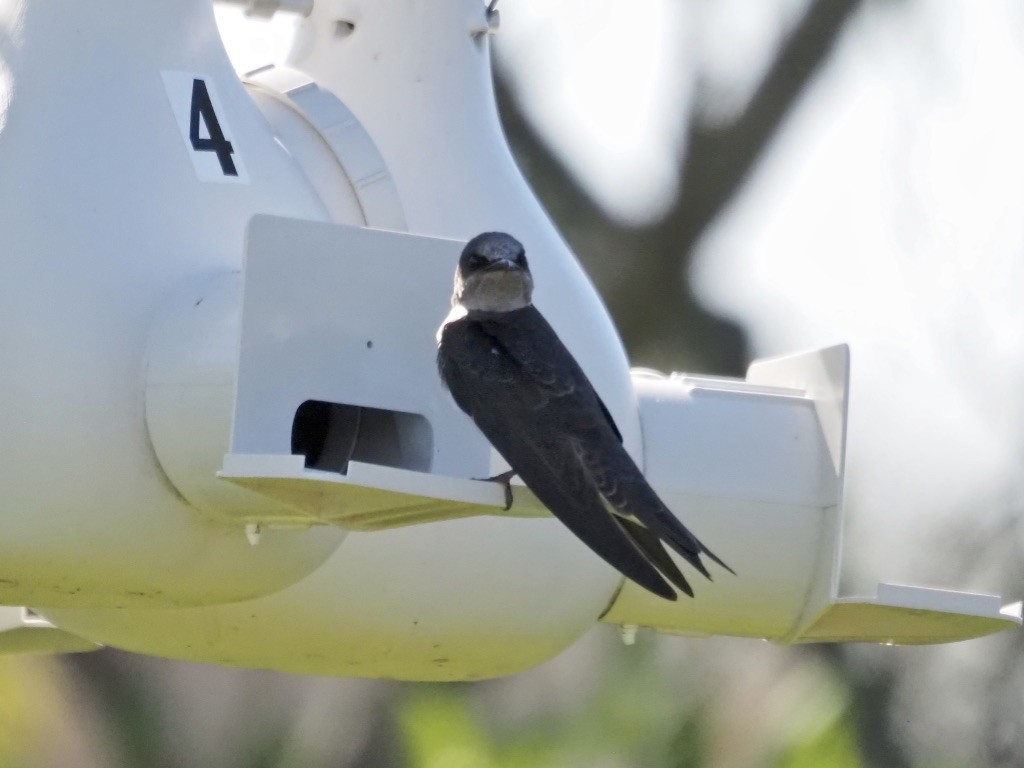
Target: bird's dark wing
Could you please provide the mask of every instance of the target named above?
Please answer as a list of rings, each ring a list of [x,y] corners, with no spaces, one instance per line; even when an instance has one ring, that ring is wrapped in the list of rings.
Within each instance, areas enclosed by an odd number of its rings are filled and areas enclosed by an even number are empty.
[[[441,375],[459,406],[471,416],[488,439],[544,505],[592,549],[627,576],[660,596],[670,590],[662,575],[692,597],[692,589],[663,548],[662,540],[707,578],[711,577],[700,556],[704,554],[730,571],[729,567],[702,544],[659,499],[623,446],[615,423],[581,368],[537,309],[531,306],[503,314],[474,313],[443,328],[438,360]],[[605,499],[618,514],[610,516]]]
[[[581,368],[537,309],[531,305],[508,315],[516,315],[514,324],[497,320],[484,321],[483,326],[535,380],[548,396],[551,407],[545,410],[545,419],[557,415],[553,428],[565,430],[580,442],[584,461],[600,492],[622,516],[635,518],[662,539],[707,578],[711,578],[699,555],[704,554],[727,570],[733,571],[692,534],[664,504],[621,444],[621,435],[610,414]],[[646,550],[651,550],[638,540],[637,545]]]
[[[482,429],[505,459],[542,503],[568,528],[592,550],[624,575],[654,593],[666,599],[676,600],[675,592],[665,581],[645,551],[637,545],[607,508],[571,445],[563,440],[537,439],[531,430],[522,430],[506,427],[492,431],[496,424],[481,424]]]
[[[509,359],[531,380],[531,385],[544,392],[546,397],[574,395],[581,405],[592,406],[596,400],[596,394],[579,365],[547,321],[532,304],[520,309],[500,314],[480,313],[475,319],[482,331],[508,353]]]
[[[573,405],[576,382],[554,366],[539,376],[521,364],[497,338],[487,332],[481,324],[465,318],[448,324],[442,331],[438,355],[439,371],[457,404],[471,416],[483,433],[542,503],[586,545],[627,577],[665,599],[677,599],[674,591],[605,506],[582,461],[571,436],[551,423],[552,402]],[[551,342],[542,336],[533,340],[536,345],[544,346]],[[562,346],[551,330],[555,345]],[[502,333],[505,338],[515,333]]]

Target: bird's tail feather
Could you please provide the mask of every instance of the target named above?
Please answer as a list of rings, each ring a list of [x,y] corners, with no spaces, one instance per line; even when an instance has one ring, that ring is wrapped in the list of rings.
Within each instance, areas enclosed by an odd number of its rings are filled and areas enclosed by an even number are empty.
[[[617,455],[619,465],[612,471],[600,466],[595,453],[581,451],[580,456],[594,477],[603,496],[624,518],[633,517],[666,543],[705,577],[711,581],[712,577],[700,557],[702,553],[731,573],[736,573],[693,535],[662,501],[621,445],[608,440],[603,456]]]
[[[654,533],[644,526],[632,520],[617,516],[613,517],[653,565],[681,591],[694,598],[694,592],[691,586],[663,546],[661,540]]]

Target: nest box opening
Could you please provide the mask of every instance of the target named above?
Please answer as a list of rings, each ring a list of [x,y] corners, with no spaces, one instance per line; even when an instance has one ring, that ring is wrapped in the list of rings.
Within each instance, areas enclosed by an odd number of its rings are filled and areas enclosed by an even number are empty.
[[[419,414],[316,400],[306,400],[297,409],[292,423],[291,449],[292,455],[304,455],[306,468],[347,474],[349,460],[422,472],[430,471],[433,451],[433,435],[429,421]]]

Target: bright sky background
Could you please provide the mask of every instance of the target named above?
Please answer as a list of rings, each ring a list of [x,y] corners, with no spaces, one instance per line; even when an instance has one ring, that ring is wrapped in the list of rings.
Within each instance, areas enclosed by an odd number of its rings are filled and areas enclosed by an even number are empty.
[[[844,341],[852,344],[854,360],[849,497],[858,507],[851,531],[859,553],[873,553],[871,570],[896,578],[920,578],[922,559],[934,558],[919,531],[940,530],[944,521],[981,521],[1019,509],[1024,359],[1024,315],[1020,299],[1024,284],[1024,95],[1024,8],[1013,2],[964,3],[930,0],[875,4],[850,31],[837,59],[815,86],[740,202],[709,237],[694,275],[703,294],[714,306],[743,320],[762,355]],[[941,575],[936,566],[937,585],[954,586],[955,574]]]
[[[537,125],[613,216],[643,220],[660,210],[672,194],[680,148],[681,121],[689,110],[699,73],[715,80],[724,111],[745,97],[769,61],[771,50],[804,0],[722,0],[686,3],[669,0],[565,0],[504,0],[502,28],[495,45],[496,54],[504,60]]]

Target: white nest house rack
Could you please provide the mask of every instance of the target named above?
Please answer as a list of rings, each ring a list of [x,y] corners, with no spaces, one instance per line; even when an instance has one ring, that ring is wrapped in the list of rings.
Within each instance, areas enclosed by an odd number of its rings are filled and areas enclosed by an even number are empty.
[[[14,321],[4,325],[6,387],[0,405],[7,440],[0,476],[9,499],[0,518],[0,601],[11,606],[0,623],[0,651],[79,651],[106,645],[171,657],[305,673],[423,679],[475,679],[511,673],[549,660],[599,621],[698,636],[726,634],[787,643],[833,641],[925,643],[961,640],[1020,625],[1020,609],[993,597],[882,583],[874,598],[845,597],[838,591],[849,359],[845,346],[753,364],[745,381],[631,371],[606,310],[513,163],[495,112],[487,45],[498,19],[478,0],[249,3],[254,11],[292,10],[304,14],[288,62],[240,76],[231,70],[207,0],[109,0],[61,5],[39,0],[0,0],[5,80],[0,81],[0,220],[11,270],[0,291]],[[464,240],[491,228],[512,232],[526,245],[538,287],[535,301],[594,382],[632,452],[665,502],[737,572],[694,581],[697,598],[666,602],[627,582],[564,529],[521,485],[508,512],[499,486],[484,481],[502,462],[444,390],[435,370],[435,331],[447,312],[455,263]],[[131,142],[112,142],[127,126],[146,126]]]

